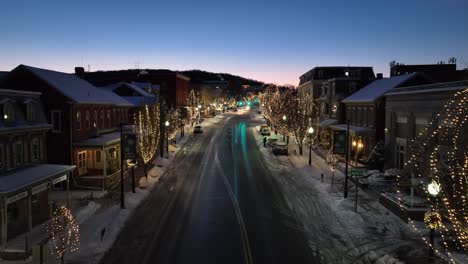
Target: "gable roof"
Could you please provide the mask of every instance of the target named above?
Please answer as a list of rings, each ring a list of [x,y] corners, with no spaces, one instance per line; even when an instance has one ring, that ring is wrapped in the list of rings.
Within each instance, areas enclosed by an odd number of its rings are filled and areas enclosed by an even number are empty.
[[[73,74],[64,73],[25,65],[21,65],[17,67],[22,67],[44,81],[64,95],[76,103],[89,104],[113,104],[121,106],[132,106],[131,103],[109,91],[107,91],[98,88],[86,81]]]
[[[4,71],[0,71],[0,79],[1,79],[9,73],[9,72]]]
[[[374,81],[368,85],[349,96],[342,101],[344,103],[353,103],[368,102],[372,102],[384,96],[385,93],[390,90],[399,86],[418,75],[417,73],[410,73],[412,74],[403,75],[389,78],[379,79]]]
[[[155,97],[155,95],[150,93],[146,91],[135,83],[119,82],[117,83],[111,84],[107,86],[99,87],[98,88],[104,89],[108,91],[114,91],[119,88],[123,86],[125,86],[132,90],[134,92],[138,94],[140,95],[138,96],[151,97]],[[140,83],[138,84],[143,84],[150,85],[150,83]]]

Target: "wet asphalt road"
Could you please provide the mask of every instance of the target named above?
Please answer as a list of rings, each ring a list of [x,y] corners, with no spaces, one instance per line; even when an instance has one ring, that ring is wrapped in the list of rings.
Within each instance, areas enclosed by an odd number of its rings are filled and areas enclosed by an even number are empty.
[[[128,221],[112,247],[104,257],[100,263],[320,263],[313,258],[305,236],[282,196],[278,184],[273,178],[259,150],[249,126],[253,126],[247,114],[234,114],[228,116],[210,128],[202,135],[197,135],[185,145],[184,149],[179,152],[161,180]]]

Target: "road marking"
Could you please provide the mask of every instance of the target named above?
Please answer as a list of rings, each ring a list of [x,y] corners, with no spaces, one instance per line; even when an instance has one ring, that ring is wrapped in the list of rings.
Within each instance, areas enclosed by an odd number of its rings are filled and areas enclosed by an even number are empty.
[[[218,156],[218,152],[216,150],[215,157],[215,162],[222,177],[224,183],[228,191],[229,196],[233,205],[240,228],[242,241],[243,241],[244,253],[245,253],[244,257],[247,264],[252,264],[253,262],[247,233],[240,208],[238,202],[222,169]]]

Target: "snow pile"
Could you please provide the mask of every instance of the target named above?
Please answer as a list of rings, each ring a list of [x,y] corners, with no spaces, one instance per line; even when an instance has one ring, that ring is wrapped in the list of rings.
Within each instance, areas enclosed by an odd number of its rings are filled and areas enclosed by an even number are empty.
[[[78,224],[80,224],[82,223],[95,213],[101,206],[93,201],[91,201],[82,209],[77,212],[75,216],[75,219]]]

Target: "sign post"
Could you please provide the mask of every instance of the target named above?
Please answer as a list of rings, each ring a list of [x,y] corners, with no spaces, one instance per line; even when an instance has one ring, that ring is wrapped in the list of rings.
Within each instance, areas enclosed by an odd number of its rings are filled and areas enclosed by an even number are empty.
[[[351,170],[351,175],[355,180],[355,212],[357,212],[357,208],[358,194],[358,187],[359,179],[363,177],[364,171],[362,170]]]

